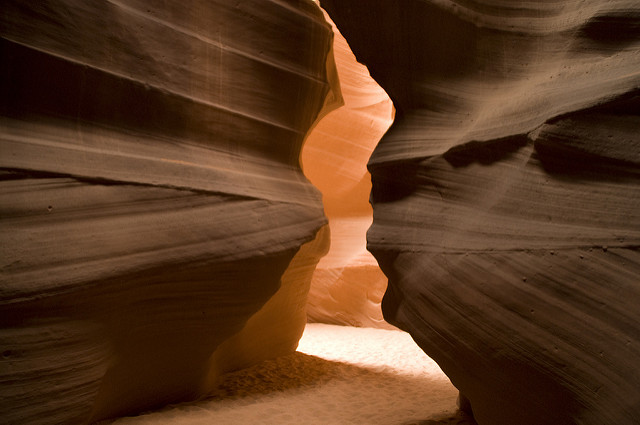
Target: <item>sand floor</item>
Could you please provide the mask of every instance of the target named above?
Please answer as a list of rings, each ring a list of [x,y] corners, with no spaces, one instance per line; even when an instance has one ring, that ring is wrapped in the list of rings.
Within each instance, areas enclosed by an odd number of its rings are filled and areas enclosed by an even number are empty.
[[[308,424],[312,425],[355,424],[409,425],[447,424],[472,425],[472,421],[457,411],[456,404],[457,391],[435,363],[420,350],[407,333],[401,331],[337,326],[321,324],[309,324],[299,344],[298,353],[264,362],[251,368],[226,375],[219,390],[208,399],[172,406],[159,411],[115,420],[114,425],[147,425],[167,424],[171,425],[252,424]]]

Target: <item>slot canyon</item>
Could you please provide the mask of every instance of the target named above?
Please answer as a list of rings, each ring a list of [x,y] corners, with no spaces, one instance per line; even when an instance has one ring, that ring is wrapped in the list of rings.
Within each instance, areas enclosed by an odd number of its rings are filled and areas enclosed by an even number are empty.
[[[38,0],[6,0],[1,12],[0,224],[0,424],[325,424],[632,425],[640,423],[640,5],[637,0],[183,0]],[[341,411],[347,405],[359,410],[357,417]],[[376,339],[380,352],[366,345]]]

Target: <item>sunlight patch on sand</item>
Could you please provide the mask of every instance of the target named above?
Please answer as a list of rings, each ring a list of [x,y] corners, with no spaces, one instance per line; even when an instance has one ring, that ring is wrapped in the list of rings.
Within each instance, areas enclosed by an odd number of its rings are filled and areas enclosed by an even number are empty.
[[[116,425],[141,425],[158,424],[181,425],[240,424],[308,424],[312,425],[351,424],[377,424],[450,423],[456,416],[456,390],[434,361],[424,354],[407,333],[401,331],[316,324],[308,324],[299,345],[298,353],[266,361],[250,368],[225,375],[218,390],[207,399],[169,407],[157,412],[116,420]]]

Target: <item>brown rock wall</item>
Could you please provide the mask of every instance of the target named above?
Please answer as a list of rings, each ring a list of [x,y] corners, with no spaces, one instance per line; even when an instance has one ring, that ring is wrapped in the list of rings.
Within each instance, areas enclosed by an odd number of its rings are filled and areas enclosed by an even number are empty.
[[[4,1],[0,27],[2,32],[0,169],[0,212],[2,270],[0,274],[0,418],[11,423],[85,423],[200,396],[210,390],[220,372],[294,350],[305,323],[304,307],[312,268],[326,250],[325,223],[320,194],[305,178],[299,166],[300,149],[310,127],[337,103],[336,87],[330,49],[332,31],[315,4],[305,1],[85,2],[54,0],[38,2]],[[271,331],[278,338],[264,339]]]
[[[640,40],[637,29],[640,15],[637,2],[519,2],[326,0],[321,3],[343,33],[358,58],[392,98],[397,109],[395,122],[376,148],[368,166],[372,174],[373,225],[368,234],[368,245],[390,281],[383,303],[384,316],[390,322],[410,332],[425,352],[435,359],[470,402],[479,425],[635,424],[640,416],[640,376],[635,366],[640,360],[640,333],[636,307],[640,300],[640,205],[639,132]]]

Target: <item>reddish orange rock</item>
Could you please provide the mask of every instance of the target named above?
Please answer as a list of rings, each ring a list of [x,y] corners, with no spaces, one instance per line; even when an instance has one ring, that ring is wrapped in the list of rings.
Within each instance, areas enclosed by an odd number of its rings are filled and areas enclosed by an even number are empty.
[[[334,52],[344,105],[328,114],[314,129],[306,141],[302,156],[304,171],[314,185],[321,190],[331,233],[331,247],[327,255],[321,259],[313,275],[307,309],[309,320],[327,323],[357,326],[392,328],[382,317],[381,301],[387,285],[387,280],[373,257],[366,249],[365,234],[372,221],[372,212],[369,202],[371,183],[366,164],[375,146],[391,123],[393,114],[393,107],[389,98],[384,91],[370,76],[366,67],[358,63],[342,35],[335,28]]]

